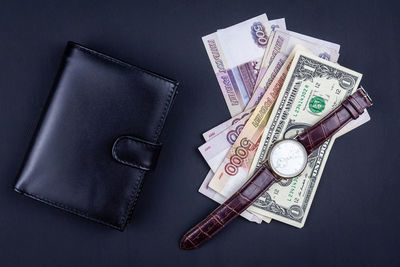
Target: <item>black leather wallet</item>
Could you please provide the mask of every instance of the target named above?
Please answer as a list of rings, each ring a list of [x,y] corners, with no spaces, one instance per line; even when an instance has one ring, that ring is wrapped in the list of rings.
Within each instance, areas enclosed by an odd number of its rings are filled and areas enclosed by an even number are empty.
[[[177,82],[95,51],[73,42],[68,42],[62,62],[53,90],[39,124],[15,186],[15,190],[27,196],[89,219],[123,230],[130,218],[141,189],[143,178],[147,172],[155,167],[161,146],[158,142],[159,136],[176,93]]]

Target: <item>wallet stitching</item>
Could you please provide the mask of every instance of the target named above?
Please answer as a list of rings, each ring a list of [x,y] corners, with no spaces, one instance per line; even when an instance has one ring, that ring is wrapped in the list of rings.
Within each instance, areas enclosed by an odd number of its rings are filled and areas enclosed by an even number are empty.
[[[119,140],[126,139],[128,140],[126,141],[132,142],[148,147],[150,149],[155,150],[159,150],[161,145],[159,144],[154,144],[145,142],[147,141],[138,140],[130,136],[123,136],[119,138],[120,139],[116,141],[118,142]]]
[[[141,68],[122,61],[116,59],[108,56],[99,52],[80,46],[76,44],[73,44],[74,48],[75,48],[82,51],[83,52],[90,54],[112,62],[117,64],[123,67],[139,72],[143,72],[149,75],[169,83],[175,84],[175,82],[157,74],[147,70]]]
[[[166,103],[158,125],[156,129],[155,128],[155,133],[153,139],[157,139],[160,134],[162,126],[165,120],[166,115],[168,112],[169,107],[171,103],[171,99],[174,91],[175,91],[176,85],[171,88],[170,87],[170,92],[166,101]]]
[[[141,190],[139,190],[140,185],[143,179],[146,172],[147,171],[141,170],[139,170],[140,172],[135,184],[135,189],[131,191],[127,205],[128,205],[126,210],[120,219],[120,225],[125,225],[127,220],[129,217],[129,216],[133,214],[133,210],[135,206],[139,196]]]
[[[119,226],[110,223],[91,215],[86,211],[74,208],[60,202],[54,201],[42,196],[35,194],[26,192],[26,191],[15,188],[17,192],[20,192],[25,195],[37,200],[41,201],[50,205],[53,206],[60,208],[69,212],[82,216],[87,219],[102,223],[108,226],[121,230],[123,229],[123,225]]]

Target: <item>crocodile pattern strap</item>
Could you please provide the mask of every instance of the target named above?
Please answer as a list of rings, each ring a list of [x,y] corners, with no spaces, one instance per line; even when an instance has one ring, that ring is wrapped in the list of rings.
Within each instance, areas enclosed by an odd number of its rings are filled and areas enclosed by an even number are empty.
[[[308,129],[297,137],[297,139],[305,148],[308,154],[310,154],[332,136],[346,124],[350,121],[359,117],[364,111],[364,109],[372,105],[372,101],[371,100],[363,89],[359,89],[345,100],[334,110],[326,116],[320,121],[316,124]]]
[[[263,164],[243,186],[227,200],[211,213],[211,214],[185,234],[182,238],[180,244],[180,249],[193,249],[199,246],[214,235],[231,221],[244,211],[267,189],[277,180],[264,164]]]

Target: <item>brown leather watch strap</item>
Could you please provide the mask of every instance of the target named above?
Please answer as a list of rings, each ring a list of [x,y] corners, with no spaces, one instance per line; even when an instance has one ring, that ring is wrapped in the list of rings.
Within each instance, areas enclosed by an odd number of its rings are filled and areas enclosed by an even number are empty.
[[[316,124],[308,129],[297,137],[297,140],[305,147],[308,154],[311,154],[314,149],[316,149],[332,136],[346,124],[350,121],[359,117],[364,111],[364,109],[372,105],[372,101],[367,94],[363,89],[359,89],[345,100],[334,110],[326,116],[320,121]]]
[[[275,182],[279,181],[268,169],[267,165],[263,164],[243,186],[232,196],[215,210],[206,218],[185,234],[181,240],[180,245],[180,249],[194,249],[209,239],[246,209],[265,191]],[[372,105],[372,101],[363,89],[359,89],[352,95],[347,98],[344,102],[315,125],[311,127],[297,137],[297,140],[303,144],[309,154],[318,147],[351,120],[357,118],[363,113],[365,108]]]
[[[211,214],[185,234],[182,238],[180,244],[180,249],[193,249],[199,246],[204,242],[209,239],[246,209],[266,190],[277,180],[264,164],[260,167],[246,183],[234,194],[226,201],[217,208]]]

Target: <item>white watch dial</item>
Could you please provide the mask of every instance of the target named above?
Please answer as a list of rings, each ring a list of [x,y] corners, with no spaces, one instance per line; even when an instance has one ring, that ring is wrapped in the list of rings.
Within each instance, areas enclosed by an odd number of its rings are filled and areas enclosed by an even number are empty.
[[[291,139],[287,139],[275,143],[272,148],[269,155],[269,164],[272,170],[279,176],[283,178],[291,178],[296,176],[300,174],[304,169],[307,163],[307,153],[305,149],[301,143],[295,140]]]

